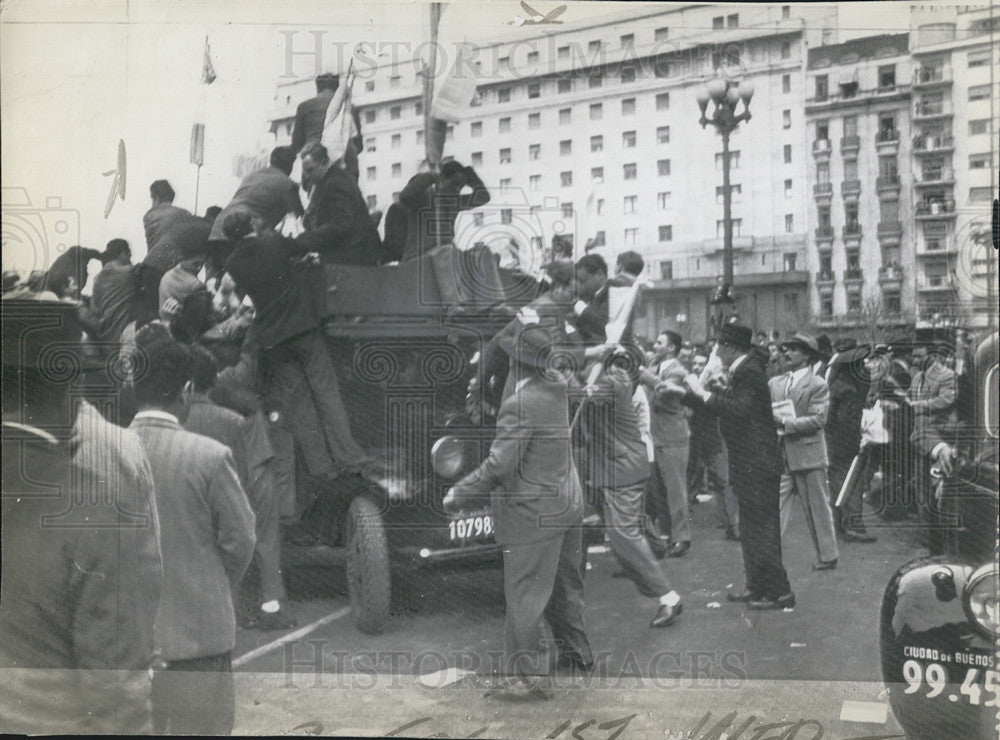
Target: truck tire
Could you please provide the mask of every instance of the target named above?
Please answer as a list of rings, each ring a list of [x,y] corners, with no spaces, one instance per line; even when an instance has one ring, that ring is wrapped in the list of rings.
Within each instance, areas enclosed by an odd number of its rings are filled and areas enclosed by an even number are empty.
[[[343,541],[346,549],[346,568],[348,591],[352,614],[357,628],[365,634],[378,634],[385,628],[389,618],[391,599],[391,582],[389,550],[381,515],[376,504],[370,497],[362,495],[353,499],[345,517]]]

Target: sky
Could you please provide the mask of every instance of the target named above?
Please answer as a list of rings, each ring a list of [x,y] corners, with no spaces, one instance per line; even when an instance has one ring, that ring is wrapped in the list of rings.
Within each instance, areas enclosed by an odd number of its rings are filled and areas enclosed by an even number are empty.
[[[141,218],[149,206],[148,186],[154,179],[167,178],[177,192],[176,204],[194,211],[196,185],[198,214],[211,204],[226,205],[239,181],[233,174],[233,157],[267,151],[272,141],[265,118],[274,105],[275,85],[288,66],[286,32],[294,31],[297,44],[318,33],[325,54],[323,65],[337,71],[333,50],[362,41],[407,42],[428,38],[428,9],[424,2],[387,3],[314,0],[211,2],[187,0],[0,0],[0,162],[3,191],[3,269],[44,269],[61,250],[76,243],[99,249],[112,237],[128,238],[137,259],[145,252]],[[463,37],[470,41],[498,41],[536,33],[538,29],[515,29],[505,21],[525,13],[515,1],[456,0],[444,13],[442,38]],[[840,40],[908,29],[907,5],[882,2],[840,4]],[[575,24],[625,10],[639,12],[639,3],[573,2],[564,18]],[[103,215],[114,178],[104,173],[115,169],[119,139],[125,143],[128,164],[124,199],[116,199],[108,218]],[[200,173],[189,161],[190,130],[195,120],[206,123],[205,162]],[[200,83],[206,36],[218,79],[209,87]],[[292,58],[292,72],[312,77],[311,59]],[[562,3],[531,0],[531,6],[544,13]]]

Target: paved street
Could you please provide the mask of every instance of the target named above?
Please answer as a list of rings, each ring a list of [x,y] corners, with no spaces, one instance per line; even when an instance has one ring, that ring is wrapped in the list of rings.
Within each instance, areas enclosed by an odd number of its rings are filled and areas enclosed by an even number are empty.
[[[394,586],[394,616],[385,634],[367,637],[353,628],[341,575],[326,568],[291,567],[290,579],[300,628],[289,634],[242,631],[238,637],[238,732],[287,732],[304,723],[317,723],[312,732],[385,734],[415,720],[423,720],[398,734],[468,736],[485,726],[482,736],[553,737],[562,723],[596,722],[578,732],[579,737],[609,737],[620,728],[613,721],[634,715],[621,737],[679,736],[696,728],[708,711],[712,715],[694,737],[720,737],[709,733],[728,712],[737,711],[729,732],[754,715],[753,726],[813,719],[824,727],[803,723],[797,737],[851,737],[892,735],[898,728],[885,703],[879,668],[877,626],[881,590],[896,567],[922,552],[917,535],[898,528],[876,529],[878,544],[842,544],[839,568],[816,574],[805,522],[796,516],[783,558],[799,602],[794,610],[761,613],[725,601],[725,589],[742,587],[739,547],[714,527],[712,502],[694,507],[695,543],[686,557],[664,561],[686,607],[675,625],[661,631],[648,628],[656,605],[640,595],[630,581],[613,577],[618,568],[611,552],[593,547],[587,577],[587,627],[599,664],[594,676],[557,675],[552,701],[511,709],[503,699],[484,696],[483,683],[470,674],[489,675],[502,650],[503,597],[501,571],[401,572]],[[790,724],[772,728],[758,737],[795,737]]]

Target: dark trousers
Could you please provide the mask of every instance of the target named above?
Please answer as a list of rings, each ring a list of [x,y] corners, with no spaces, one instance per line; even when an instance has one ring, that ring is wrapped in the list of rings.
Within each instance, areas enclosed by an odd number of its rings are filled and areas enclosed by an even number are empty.
[[[235,712],[235,694],[231,663],[231,653],[169,662],[165,670],[155,670],[152,681],[152,702],[153,732],[157,734],[212,735],[230,735],[233,729]]]
[[[279,408],[295,439],[300,446],[307,466],[311,475],[327,475],[355,467],[367,457],[353,437],[346,409],[342,401],[337,375],[326,343],[319,331],[314,330],[291,338],[269,352],[267,357],[273,371],[270,387],[272,407]]]
[[[592,661],[592,652],[585,631],[583,616],[584,595],[583,580],[582,529],[578,524],[561,534],[534,542],[503,546],[504,586],[506,605],[505,627],[506,675],[513,676],[545,675],[550,671],[550,661],[543,655],[542,636],[542,618],[548,622],[559,650],[564,654],[579,655],[585,663]]]
[[[740,537],[748,590],[756,596],[776,599],[790,592],[791,588],[782,562],[779,505],[780,474],[769,476],[751,476],[730,470],[730,482],[737,499],[740,516]]]
[[[605,508],[605,524],[612,550],[621,564],[636,583],[642,593],[651,597],[660,597],[673,590],[671,585],[660,563],[653,554],[645,535],[643,505],[646,482],[614,488],[604,487],[602,491]]]

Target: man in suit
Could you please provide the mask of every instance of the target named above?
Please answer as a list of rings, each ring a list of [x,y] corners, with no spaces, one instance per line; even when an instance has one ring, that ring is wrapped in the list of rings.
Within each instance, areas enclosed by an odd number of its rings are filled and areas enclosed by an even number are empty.
[[[608,356],[603,363],[603,368],[595,383],[595,397],[611,400],[610,408],[603,413],[593,414],[594,421],[602,428],[593,430],[603,449],[594,450],[592,480],[601,488],[608,536],[612,549],[628,575],[634,580],[644,595],[659,599],[658,610],[651,623],[651,627],[667,627],[682,611],[681,601],[650,547],[643,526],[644,497],[650,470],[646,447],[640,432],[638,419],[632,401],[639,379],[641,362],[636,345],[627,345]]]
[[[241,614],[241,605],[248,600],[241,597],[247,588],[236,588],[233,595],[239,617],[244,625],[266,630],[283,630],[296,626],[297,622],[283,603],[286,597],[281,571],[281,541],[279,503],[272,471],[268,466],[273,456],[273,449],[267,441],[266,432],[251,436],[256,416],[244,418],[234,411],[216,404],[208,397],[217,380],[217,363],[209,351],[195,344],[191,348],[193,364],[193,390],[190,409],[183,427],[188,431],[214,439],[230,448],[242,487],[247,494],[255,519],[256,530],[255,561],[260,577],[260,601],[251,614]]]
[[[130,426],[140,439],[148,457],[156,489],[156,507],[160,521],[164,579],[153,642],[163,664],[153,677],[153,720],[155,733],[202,734],[231,734],[236,707],[230,655],[236,638],[232,591],[249,564],[254,548],[254,517],[238,478],[232,452],[218,441],[182,429],[190,406],[192,363],[187,347],[170,339],[147,344],[142,331],[136,339],[148,360],[148,368],[135,378],[135,394],[139,409]]]
[[[443,502],[446,510],[456,510],[469,500],[489,492],[497,543],[503,547],[504,587],[507,607],[505,622],[506,673],[511,683],[506,690],[543,698],[545,693],[528,677],[550,672],[540,641],[543,618],[550,624],[561,658],[585,670],[592,669],[593,659],[583,620],[583,567],[582,533],[583,497],[570,449],[567,385],[564,376],[550,368],[553,329],[540,323],[528,323],[521,331],[501,337],[498,345],[512,360],[497,418],[496,434],[486,461],[450,488]]]
[[[471,166],[464,166],[453,159],[441,163],[440,172],[432,171],[418,173],[409,180],[399,195],[399,203],[406,208],[408,218],[405,247],[400,261],[417,259],[439,245],[452,243],[455,238],[455,221],[461,212],[486,205],[490,200],[490,193],[475,171]],[[467,195],[461,192],[466,186],[473,191]]]
[[[315,141],[302,151],[303,180],[312,183],[308,204],[304,217],[306,232],[298,237],[304,251],[319,253],[323,264],[377,265],[383,263],[382,246],[377,229],[370,217],[367,205],[355,179],[339,162],[330,162],[326,147]]]
[[[730,482],[737,497],[740,515],[740,537],[746,574],[747,588],[745,592],[726,594],[729,601],[747,602],[753,609],[773,609],[793,607],[795,602],[781,558],[781,546],[779,512],[779,486],[783,463],[772,414],[771,401],[762,361],[751,351],[752,331],[748,327],[726,323],[718,335],[717,356],[729,372],[729,389],[709,392],[693,374],[684,379],[689,391],[684,401],[691,405],[703,404],[718,415],[722,434],[727,446]],[[683,391],[668,381],[664,385],[672,392]]]
[[[91,360],[82,353],[80,325],[75,306],[63,302],[5,299],[2,304],[2,496],[2,577],[0,581],[0,669],[4,677],[0,700],[0,726],[8,733],[144,735],[150,731],[151,686],[148,673],[153,661],[155,620],[163,576],[160,552],[160,534],[149,464],[134,434],[106,422],[90,404],[75,401],[80,370],[92,369]],[[48,351],[60,347],[57,359]]]
[[[309,144],[320,141],[322,135],[328,108],[339,86],[339,76],[331,73],[322,73],[316,77],[315,84],[317,92],[316,96],[300,103],[297,107],[293,127],[291,145],[293,155],[297,155]]]
[[[800,331],[782,345],[787,373],[769,380],[772,403],[779,404],[791,401],[795,415],[782,415],[776,410],[774,417],[783,446],[785,466],[782,476],[780,502],[782,535],[786,531],[791,516],[793,496],[797,496],[803,507],[807,523],[817,556],[816,570],[832,570],[837,566],[838,550],[830,505],[827,472],[829,462],[824,431],[830,404],[830,392],[824,380],[813,372],[812,365],[819,355],[818,345],[814,337]]]
[[[683,385],[687,371],[677,358],[683,339],[678,333],[668,330],[660,333],[654,345],[655,366],[640,377],[651,391],[651,431],[655,452],[655,460],[665,491],[665,501],[662,488],[653,499],[653,507],[661,527],[669,520],[671,529],[670,536],[672,542],[668,551],[671,557],[682,557],[690,547],[691,533],[687,480],[690,435],[683,401],[675,394],[657,392],[655,387],[666,380],[676,385]]]

